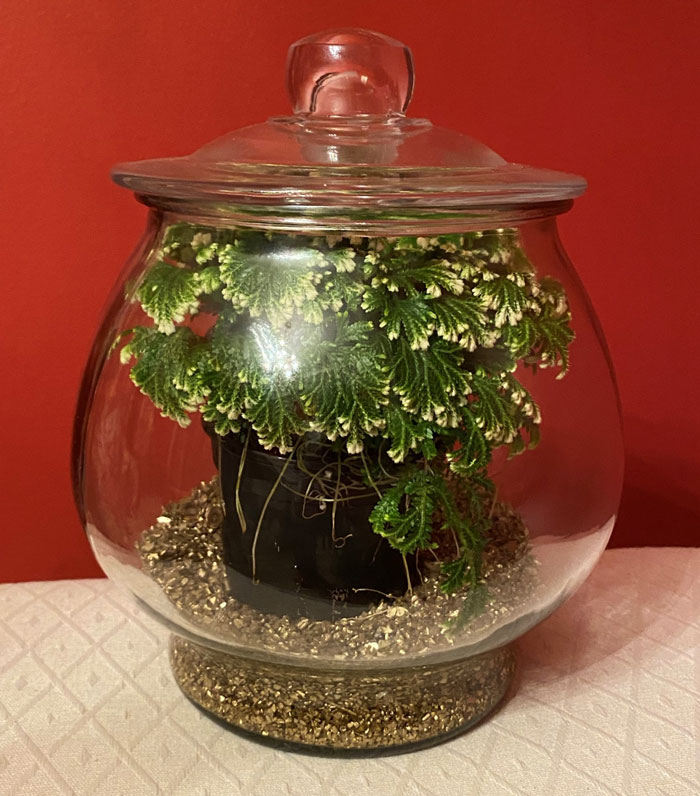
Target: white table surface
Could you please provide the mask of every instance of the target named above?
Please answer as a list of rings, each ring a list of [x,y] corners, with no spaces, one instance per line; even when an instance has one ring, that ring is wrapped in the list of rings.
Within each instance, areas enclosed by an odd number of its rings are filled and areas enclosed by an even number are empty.
[[[448,796],[620,794],[627,796],[698,796],[700,787],[700,549],[647,548],[609,551],[578,594],[520,642],[519,686],[499,712],[472,731],[439,747],[403,755],[376,759],[335,759],[280,752],[243,739],[206,718],[181,695],[169,673],[166,649],[167,632],[140,611],[121,589],[102,579],[0,585],[0,792],[1,796],[105,795],[230,796],[346,796]]]

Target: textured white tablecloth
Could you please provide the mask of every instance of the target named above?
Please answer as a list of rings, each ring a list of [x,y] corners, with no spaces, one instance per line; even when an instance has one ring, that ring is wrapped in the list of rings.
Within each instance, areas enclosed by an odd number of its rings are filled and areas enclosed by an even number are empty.
[[[441,746],[405,755],[375,759],[333,759],[279,752],[242,739],[207,719],[182,696],[170,676],[166,652],[167,633],[141,612],[122,591],[102,579],[0,585],[0,794],[24,796],[78,795],[257,796],[390,796],[448,796],[618,794],[633,796],[698,796],[700,786],[700,549],[647,549],[609,550],[581,592],[520,642],[519,688],[495,716],[469,733]]]

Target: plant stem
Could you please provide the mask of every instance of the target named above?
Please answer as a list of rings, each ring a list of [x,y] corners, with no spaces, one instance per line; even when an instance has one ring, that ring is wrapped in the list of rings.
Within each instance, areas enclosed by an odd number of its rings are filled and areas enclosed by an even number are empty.
[[[451,525],[450,527],[450,531],[452,535],[456,550],[456,554],[459,558],[459,556],[461,552],[461,548],[458,540],[457,535],[453,527]]]
[[[336,514],[341,477],[341,462],[340,453],[338,453],[337,462],[337,472],[334,496],[332,504],[332,511],[331,515],[332,523],[332,538],[334,545],[337,543],[336,534]]]
[[[498,495],[498,485],[495,485],[493,498],[488,517],[490,519],[492,518],[493,514],[495,508]]]
[[[222,466],[222,453],[221,436],[217,435],[217,450],[218,482],[218,486],[219,498],[221,502],[222,511],[225,517],[226,511],[226,507],[223,493],[221,472]]]
[[[383,496],[372,477],[365,457],[364,450],[360,450],[360,453],[366,474],[371,486],[374,488],[380,500],[381,500]],[[407,581],[407,593],[411,595],[413,594],[412,585],[406,555],[402,552],[402,558]]]
[[[377,459],[378,465],[382,472],[387,478],[387,479],[394,480],[391,475],[387,472],[382,463],[382,457],[385,445],[386,445],[386,440],[382,439],[379,446],[378,458]]]
[[[295,443],[286,460],[276,480],[267,496],[258,520],[251,550],[252,560],[252,577],[254,582],[256,582],[256,549],[259,536],[265,514],[272,497],[279,485],[292,459],[299,444],[300,438]]]
[[[239,520],[242,534],[246,532],[247,526],[244,514],[240,500],[240,486],[248,448],[251,430],[249,426],[239,464],[235,492],[235,501],[236,509]],[[219,437],[219,451],[221,448],[221,443]]]
[[[367,477],[370,484],[373,487],[379,498],[381,500],[383,496],[381,492],[378,488],[371,474],[365,457],[364,450],[360,450],[360,454]]]
[[[413,593],[412,585],[406,555],[402,553],[402,557],[406,576],[407,582],[407,593],[411,596]]]

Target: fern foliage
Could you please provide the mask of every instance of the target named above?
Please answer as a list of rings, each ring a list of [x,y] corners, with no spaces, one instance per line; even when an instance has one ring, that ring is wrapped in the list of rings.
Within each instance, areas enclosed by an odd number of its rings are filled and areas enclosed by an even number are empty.
[[[515,455],[538,443],[540,412],[534,399],[518,379],[518,367],[568,369],[572,334],[567,297],[560,283],[549,277],[540,278],[522,248],[516,230],[495,230],[455,235],[383,238],[290,235],[177,223],[167,229],[153,263],[147,269],[134,295],[150,322],[121,334],[121,361],[130,364],[130,378],[164,415],[185,426],[197,411],[222,435],[248,429],[266,449],[288,452],[308,433],[319,435],[350,461],[361,456],[367,489],[378,494],[370,520],[374,531],[404,555],[435,548],[437,533],[450,531],[455,541],[454,555],[442,563],[446,591],[478,582],[480,551],[488,536],[493,487],[487,472],[494,449],[504,445]]]
[[[138,327],[130,331],[131,339],[121,350],[120,356],[122,363],[129,363],[133,357],[135,361],[131,368],[130,377],[134,384],[154,402],[163,416],[176,420],[182,427],[189,424],[189,413],[194,412],[205,399],[208,391],[197,364],[205,345],[188,327],[179,327],[170,335],[148,327]]]
[[[422,470],[410,472],[384,493],[374,508],[370,517],[370,522],[375,532],[389,540],[391,544],[403,554],[411,554],[420,549],[430,549],[436,545],[432,542],[433,526],[433,518],[436,508],[436,497],[440,495],[441,486],[444,482],[440,477]]]

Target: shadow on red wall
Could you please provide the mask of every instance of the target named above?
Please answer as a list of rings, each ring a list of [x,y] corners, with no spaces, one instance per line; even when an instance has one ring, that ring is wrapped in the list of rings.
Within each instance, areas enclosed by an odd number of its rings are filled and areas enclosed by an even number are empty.
[[[665,467],[659,462],[646,463],[637,457],[628,458],[625,485],[618,519],[610,541],[610,547],[637,546],[646,542],[661,546],[698,546],[700,542],[700,506],[696,495],[687,487],[677,482],[678,465]]]

